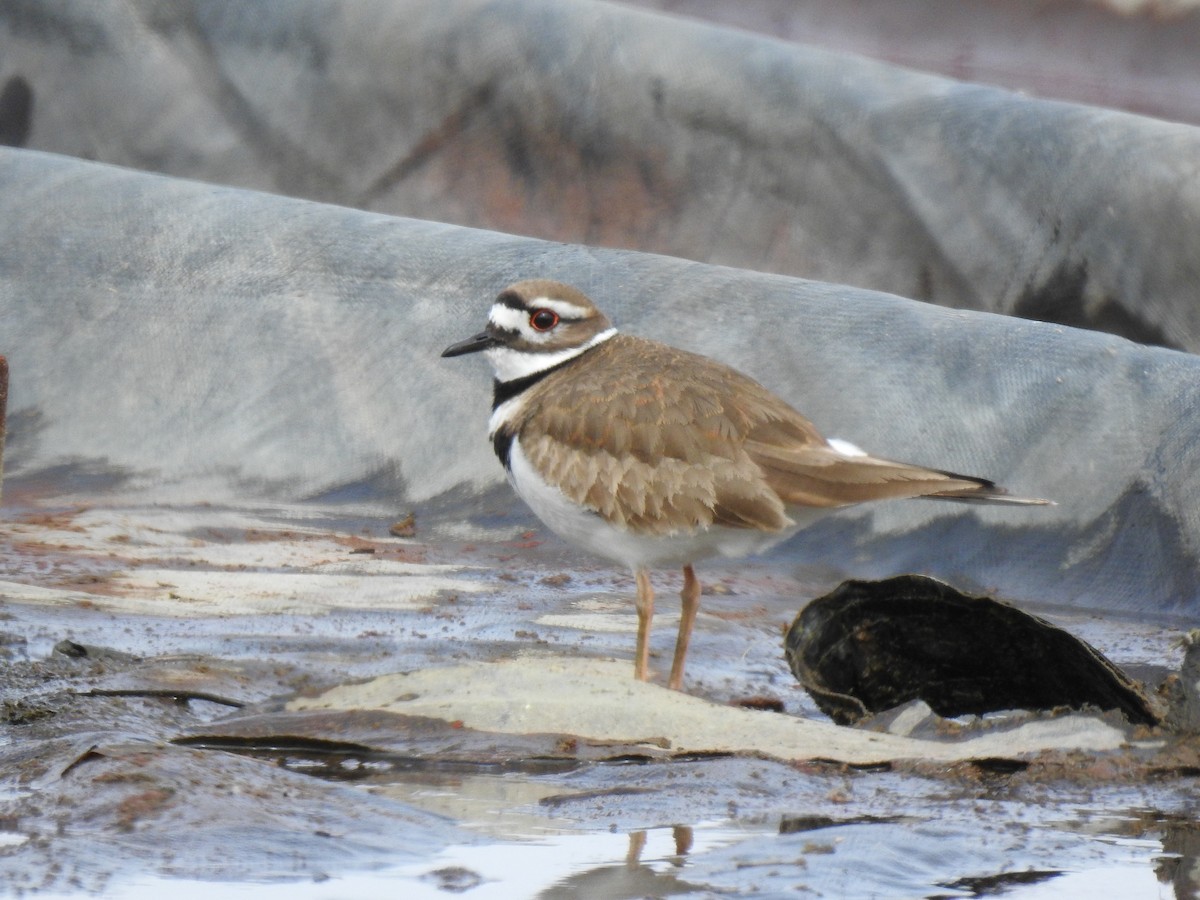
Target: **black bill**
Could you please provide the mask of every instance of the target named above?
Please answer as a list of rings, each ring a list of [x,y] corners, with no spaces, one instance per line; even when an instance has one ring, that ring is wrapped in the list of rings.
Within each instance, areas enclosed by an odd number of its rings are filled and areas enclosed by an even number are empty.
[[[482,351],[498,345],[499,341],[486,331],[485,331],[466,339],[451,345],[441,352],[441,357],[453,357]]]

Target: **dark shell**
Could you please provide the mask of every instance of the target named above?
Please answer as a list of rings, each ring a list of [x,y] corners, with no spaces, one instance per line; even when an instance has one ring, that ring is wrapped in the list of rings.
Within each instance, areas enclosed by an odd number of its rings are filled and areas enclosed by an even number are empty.
[[[811,602],[796,618],[785,639],[786,656],[793,672],[823,711],[840,724],[853,724],[869,716],[916,699],[924,700],[937,714],[949,717],[1011,709],[1049,710],[1057,707],[1119,709],[1132,723],[1158,725],[1160,718],[1141,687],[1090,645],[1058,627],[1003,602],[984,597],[970,597],[944,583],[924,576],[907,575],[876,582],[846,581],[829,594]]]

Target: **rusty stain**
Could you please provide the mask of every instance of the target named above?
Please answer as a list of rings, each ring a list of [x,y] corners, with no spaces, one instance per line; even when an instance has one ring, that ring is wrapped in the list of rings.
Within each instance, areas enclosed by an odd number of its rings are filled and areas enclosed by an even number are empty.
[[[383,559],[409,563],[425,563],[427,556],[427,546],[397,545],[388,541],[350,535],[331,533],[314,537],[329,540],[336,544],[348,547],[351,554],[373,554]]]
[[[487,110],[492,101],[494,90],[491,85],[483,85],[466,98],[462,104],[448,115],[435,127],[427,131],[405,156],[373,183],[364,193],[360,205],[407,179],[457,140],[479,115]]]
[[[415,520],[415,513],[409,512],[404,518],[391,525],[389,529],[389,534],[395,537],[404,538],[414,537],[416,533]]]
[[[138,578],[138,570],[195,566],[196,560],[180,561],[169,550],[153,553],[136,533],[111,528],[115,524],[101,515],[99,521],[78,519],[93,509],[86,504],[54,509],[17,508],[10,514],[9,529],[0,534],[0,580],[42,588],[64,589],[76,595],[71,602],[83,608],[96,608],[106,598],[154,599],[167,592],[169,600],[192,602],[175,584],[158,578],[157,587]],[[428,565],[429,545],[372,539],[353,534],[292,531],[288,529],[227,527],[208,530],[208,541],[188,537],[187,546],[195,547],[281,543],[296,548],[311,544],[334,545],[327,554],[316,552],[303,565],[313,570],[346,560],[345,554],[367,554],[375,560],[419,566]],[[237,559],[221,561],[219,550],[208,564],[213,572],[269,571],[272,563],[259,565]]]
[[[65,509],[45,510],[35,509],[25,511],[15,517],[15,521],[21,524],[53,531],[68,531],[80,533],[86,533],[86,529],[74,521],[77,517],[88,511],[91,507],[87,505],[76,505]]]
[[[125,799],[118,806],[116,812],[116,826],[123,831],[132,831],[141,821],[154,817],[164,809],[176,794],[172,787],[159,787],[146,790]]]
[[[762,695],[754,695],[731,700],[729,705],[737,707],[748,709],[781,713],[785,712],[785,706],[782,700],[777,697]]]

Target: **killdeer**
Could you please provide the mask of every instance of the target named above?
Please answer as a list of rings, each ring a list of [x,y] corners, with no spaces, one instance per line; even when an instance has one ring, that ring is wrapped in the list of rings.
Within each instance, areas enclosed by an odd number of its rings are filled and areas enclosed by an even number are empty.
[[[650,567],[678,564],[683,570],[682,612],[668,686],[679,690],[701,591],[692,563],[714,555],[735,557],[765,551],[834,509],[875,500],[924,497],[946,500],[1043,505],[1050,501],[1013,497],[988,480],[873,457],[846,441],[825,439],[806,418],[754,380],[716,361],[657,342],[621,334],[587,296],[575,288],[547,279],[515,283],[497,296],[484,331],[444,349],[443,358],[483,352],[496,372],[489,437],[515,491],[551,530],[587,551],[631,567],[635,577],[638,626],[634,677],[646,681],[654,594],[648,575]]]

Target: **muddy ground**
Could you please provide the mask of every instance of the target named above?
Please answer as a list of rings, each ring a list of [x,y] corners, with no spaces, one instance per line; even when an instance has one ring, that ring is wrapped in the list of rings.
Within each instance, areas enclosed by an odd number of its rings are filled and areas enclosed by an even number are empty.
[[[0,604],[1,683],[0,868],[8,894],[138,896],[219,882],[248,896],[449,896],[946,896],[1092,896],[1097,883],[1127,896],[1197,896],[1200,846],[1196,793],[1200,743],[1095,711],[911,720],[857,728],[834,726],[798,685],[783,656],[783,632],[806,602],[836,584],[838,573],[799,570],[778,559],[705,566],[706,592],[683,695],[663,688],[673,635],[675,572],[656,575],[662,598],[654,636],[655,682],[632,680],[632,579],[568,549],[523,515],[501,489],[483,501],[390,512],[326,502],[265,509],[150,504],[114,489],[51,494],[42,484],[6,484]],[[1126,621],[1052,608],[1038,612],[1090,641],[1128,671],[1153,681],[1180,664],[1182,621]]]

